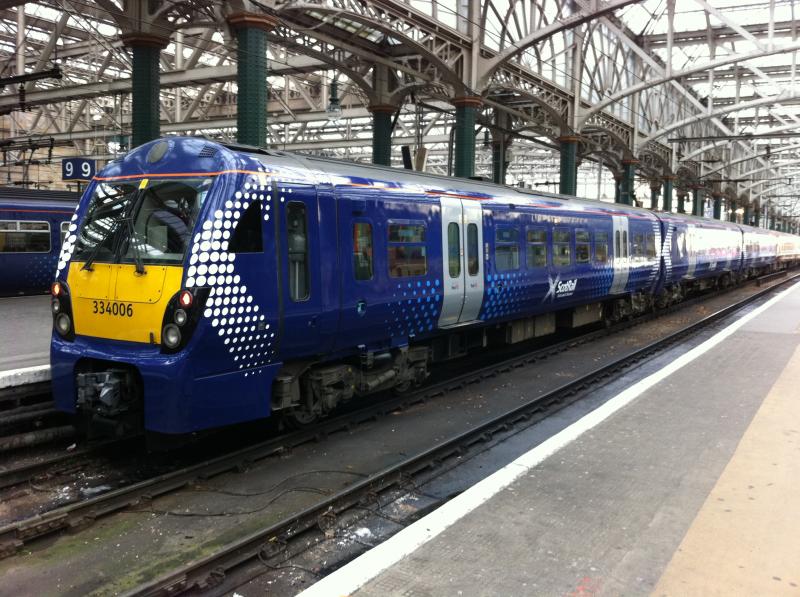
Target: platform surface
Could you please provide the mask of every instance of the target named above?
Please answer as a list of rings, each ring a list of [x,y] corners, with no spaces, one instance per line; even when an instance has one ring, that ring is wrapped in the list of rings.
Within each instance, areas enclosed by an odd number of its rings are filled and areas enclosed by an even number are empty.
[[[35,366],[49,365],[49,348],[52,325],[52,317],[50,311],[50,295],[36,295],[34,296],[0,298],[0,339],[0,372],[22,369]]]
[[[469,502],[468,491],[308,589],[307,594],[352,594],[364,596],[495,595],[577,596],[606,595],[709,596],[800,595],[800,347],[800,285],[795,285],[749,318],[740,320],[685,365],[661,377],[633,400],[521,474],[495,494],[445,525],[440,512],[461,498]],[[412,553],[406,548],[427,532]]]

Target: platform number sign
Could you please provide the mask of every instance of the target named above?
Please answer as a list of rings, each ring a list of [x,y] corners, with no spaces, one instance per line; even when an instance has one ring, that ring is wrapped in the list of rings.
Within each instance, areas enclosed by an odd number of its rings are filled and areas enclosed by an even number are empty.
[[[91,180],[94,176],[96,172],[96,160],[85,158],[70,158],[62,160],[62,180]]]

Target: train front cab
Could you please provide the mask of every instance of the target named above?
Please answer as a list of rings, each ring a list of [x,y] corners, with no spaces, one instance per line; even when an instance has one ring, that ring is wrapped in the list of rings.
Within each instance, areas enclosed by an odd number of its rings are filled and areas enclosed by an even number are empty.
[[[276,264],[273,227],[269,212],[269,178],[259,163],[197,139],[160,141],[142,146],[108,167],[87,190],[76,215],[75,231],[68,236],[61,254],[53,299],[54,329],[50,348],[54,399],[59,410],[79,414],[94,429],[109,429],[116,433],[143,429],[166,434],[180,434],[269,416],[268,390],[279,366],[275,361],[277,321]]]

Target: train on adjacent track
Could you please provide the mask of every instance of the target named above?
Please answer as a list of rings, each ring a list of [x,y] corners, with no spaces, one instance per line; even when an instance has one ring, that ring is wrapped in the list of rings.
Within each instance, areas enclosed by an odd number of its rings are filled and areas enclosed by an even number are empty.
[[[403,391],[424,381],[432,367],[479,347],[519,342],[570,327],[620,319],[675,303],[694,290],[726,285],[800,263],[800,237],[735,224],[401,170],[295,155],[279,151],[218,144],[201,138],[169,138],[147,143],[108,165],[90,184],[69,224],[53,287],[52,385],[57,408],[80,415],[92,430],[144,430],[160,434],[185,434],[281,414],[298,425],[310,422],[351,398],[386,390]]]
[[[52,282],[63,240],[66,234],[70,219],[81,195],[73,192],[24,189],[9,187],[0,187],[0,273],[0,297],[47,293]]]

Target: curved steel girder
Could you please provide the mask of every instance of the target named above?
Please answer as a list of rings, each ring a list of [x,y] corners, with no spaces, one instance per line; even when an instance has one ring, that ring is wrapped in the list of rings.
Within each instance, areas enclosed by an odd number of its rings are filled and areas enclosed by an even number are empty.
[[[720,144],[729,144],[729,141],[726,140],[708,144],[686,155],[682,160],[687,160],[692,159],[708,151],[718,148]],[[774,133],[797,130],[799,124],[795,123],[788,124],[770,128],[770,133]]]
[[[639,1],[640,0],[610,0],[593,4],[594,8],[580,8],[576,13],[560,19],[532,33],[508,47],[500,50],[498,54],[484,63],[484,73],[479,80],[478,89],[482,89],[489,81],[494,72],[504,64],[513,58],[522,53],[539,42],[559,33],[582,25],[600,16]]]
[[[777,171],[781,167],[800,164],[800,159],[796,159],[780,163],[781,164],[773,164],[748,171],[742,174],[742,177],[745,178],[767,170],[774,169]],[[743,189],[748,190],[761,183],[760,181],[756,181],[744,185]]]
[[[598,156],[601,158],[598,161],[602,163],[602,165],[606,167],[614,174],[618,174],[622,172],[622,163],[619,155],[605,148],[594,148],[589,151],[581,154],[581,160],[594,156]]]
[[[617,151],[619,151],[619,160],[620,162],[625,159],[632,159],[634,157],[627,145],[626,141],[613,131],[602,127],[592,126],[581,132],[581,136],[584,137],[590,138],[594,135],[602,135],[606,136],[611,140],[612,144]]]
[[[455,97],[467,95],[469,91],[465,83],[457,76],[450,66],[423,45],[386,25],[380,22],[350,11],[328,6],[304,3],[283,6],[278,13],[293,12],[302,12],[309,11],[332,14],[351,20],[372,28],[398,40],[420,54],[436,67],[444,81],[452,85]]]
[[[774,96],[731,105],[716,109],[712,111],[699,114],[671,124],[653,133],[637,144],[637,146],[643,146],[650,142],[671,132],[696,123],[715,118],[722,115],[751,108],[779,103],[782,101],[795,98],[800,97],[800,90],[792,90],[790,91],[784,91]]]
[[[333,55],[323,52],[298,44],[294,40],[271,33],[267,33],[267,41],[274,42],[278,41],[286,47],[292,46],[297,52],[316,59],[329,65],[338,71],[346,74],[348,78],[356,84],[368,97],[371,102],[377,102],[377,97],[371,84],[365,79],[361,73],[345,65]]]
[[[723,171],[725,169],[734,165],[756,159],[760,157],[765,157],[762,153],[761,155],[755,154],[750,154],[750,155],[725,163],[724,165],[709,171],[707,174],[708,175]],[[796,144],[775,148],[771,148],[770,155],[774,156],[776,154],[794,150],[800,151],[800,144]],[[793,128],[797,128],[796,124]]]
[[[651,169],[653,175],[661,176],[671,174],[671,165],[663,156],[649,148],[645,148],[637,156],[640,161]]]
[[[438,83],[432,82],[424,82],[420,83],[416,83],[401,86],[390,94],[387,102],[392,105],[399,106],[404,100],[406,96],[413,92],[425,90],[429,90],[432,96],[445,96],[438,98],[448,102],[451,98],[447,98],[442,91],[442,87]]]
[[[560,113],[549,104],[541,98],[524,90],[505,85],[493,85],[483,90],[481,94],[485,101],[494,93],[505,91],[509,91],[523,97],[543,110],[553,119],[554,123],[560,130],[564,130],[567,125],[564,115]],[[496,104],[496,106],[510,112],[512,110],[501,104]],[[524,112],[515,110],[517,114],[524,115]],[[524,119],[531,121],[530,117],[526,115]]]
[[[654,80],[649,80],[632,86],[609,97],[594,105],[582,115],[578,125],[578,129],[596,112],[602,111],[606,107],[638,92],[687,76],[729,65],[787,52],[800,51],[800,42],[780,47],[751,53],[744,55],[734,55],[718,59],[658,78]]]

